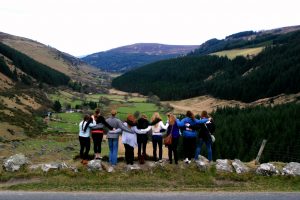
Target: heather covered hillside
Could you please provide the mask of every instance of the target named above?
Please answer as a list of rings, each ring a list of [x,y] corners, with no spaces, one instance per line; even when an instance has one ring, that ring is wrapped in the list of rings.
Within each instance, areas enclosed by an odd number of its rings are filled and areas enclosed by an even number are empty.
[[[82,60],[105,71],[114,72],[124,72],[129,71],[133,69],[156,61],[174,58],[188,54],[199,46],[187,45],[169,45],[150,43],[138,43],[140,44],[135,44],[121,47],[102,52],[95,53],[82,58]]]

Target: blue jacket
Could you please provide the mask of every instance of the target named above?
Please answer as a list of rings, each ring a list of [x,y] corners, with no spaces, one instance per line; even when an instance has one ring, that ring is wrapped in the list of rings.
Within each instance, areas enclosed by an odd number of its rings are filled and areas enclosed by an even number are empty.
[[[194,119],[194,120],[188,117],[185,118],[181,120],[181,121],[177,119],[176,121],[178,126],[184,128],[183,133],[183,137],[189,138],[193,138],[197,137],[197,132],[194,130],[190,129],[187,127],[184,126],[188,123],[192,126],[200,123],[205,123],[209,120],[207,119],[203,119],[197,120],[199,119]]]

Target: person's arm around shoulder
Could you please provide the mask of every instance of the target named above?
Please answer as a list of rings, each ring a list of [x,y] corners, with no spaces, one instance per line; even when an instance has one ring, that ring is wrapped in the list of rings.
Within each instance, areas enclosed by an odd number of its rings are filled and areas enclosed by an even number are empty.
[[[118,128],[114,130],[110,130],[109,133],[112,134],[120,134],[122,131],[122,129]]]
[[[103,123],[108,129],[113,130],[113,127],[112,127],[108,124],[103,116],[99,116],[99,118],[98,116],[99,122]]]
[[[208,118],[204,118],[202,119],[195,119],[195,121],[197,124],[201,123],[205,123],[210,120]]]
[[[185,125],[185,118],[180,121],[179,119],[176,119],[177,126],[182,127],[186,126]]]
[[[161,128],[166,130],[168,128],[169,124],[167,122],[165,126],[161,120],[159,123],[159,125]]]
[[[144,134],[151,130],[151,129],[153,127],[149,126],[145,129],[137,129],[136,125],[135,127],[134,125],[133,129],[135,133],[140,134]]]
[[[117,121],[117,127],[115,128],[119,128],[123,130],[124,131],[131,133],[133,133],[133,131],[128,127],[127,126],[127,122],[126,125],[124,125],[126,124],[121,121],[122,120],[116,119]]]

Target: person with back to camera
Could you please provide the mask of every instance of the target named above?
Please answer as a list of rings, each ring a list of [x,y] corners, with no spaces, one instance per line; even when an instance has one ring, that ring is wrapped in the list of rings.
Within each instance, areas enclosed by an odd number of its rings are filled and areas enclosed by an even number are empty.
[[[137,134],[138,153],[138,159],[140,164],[144,164],[146,157],[146,150],[148,139],[148,133],[143,133],[145,134]],[[140,129],[144,129],[149,127],[150,123],[147,119],[147,116],[144,114],[142,114],[140,118],[137,121],[137,128]]]
[[[172,164],[172,154],[173,152],[175,164],[178,164],[178,157],[177,148],[180,135],[179,128],[176,121],[176,117],[172,114],[170,114],[168,115],[169,125],[167,129],[167,135],[172,134],[172,142],[171,144],[166,147],[168,147],[168,151],[169,163]]]
[[[153,153],[153,158],[156,163],[157,161],[157,143],[159,147],[159,161],[161,164],[162,160],[162,141],[162,129],[166,130],[168,128],[169,124],[167,123],[164,125],[158,112],[154,112],[152,117],[151,119],[152,125],[152,135]],[[157,123],[154,123],[155,122]]]
[[[82,159],[81,163],[85,165],[88,163],[88,156],[90,148],[90,128],[96,125],[96,123],[93,117],[90,117],[90,115],[85,115],[83,119],[79,124],[79,133],[80,151],[80,158]],[[90,120],[91,118],[92,122],[91,124],[90,122],[85,131],[84,129]]]
[[[139,133],[139,134],[149,132],[147,131],[151,130],[151,126],[147,127],[149,128],[139,130],[136,126],[136,121],[135,117],[131,114],[129,114],[125,123],[124,123],[130,130],[131,128],[131,132],[129,132],[125,130],[123,130],[122,135],[122,143],[124,144],[125,150],[125,158],[127,165],[133,165],[134,157],[134,149],[137,145],[137,138],[136,134]]]
[[[195,160],[198,160],[201,152],[201,150],[203,143],[205,143],[207,150],[209,163],[210,162],[212,161],[212,139],[211,135],[213,134],[215,129],[215,125],[213,121],[208,115],[207,111],[202,111],[201,115],[201,119],[209,119],[209,121],[205,123],[199,124],[198,124],[188,127],[194,130],[197,130],[199,134],[198,135],[196,147],[195,156]]]
[[[122,130],[133,133],[133,131],[129,128],[123,124],[123,123],[120,119],[116,118],[117,112],[116,110],[111,110],[111,117],[107,118],[106,121],[111,127],[115,128],[115,130],[109,131],[108,130],[107,136],[109,147],[109,162],[113,168],[114,167],[115,167],[117,163],[118,153],[119,135],[122,134]]]
[[[201,123],[205,123],[209,120],[207,119],[203,119],[199,120],[195,118],[194,114],[190,111],[187,111],[186,116],[186,117],[181,120],[177,119],[176,121],[178,126],[184,128],[183,133],[183,146],[185,159],[184,162],[188,164],[192,163],[191,162],[191,159],[194,157],[195,151],[197,134],[195,130],[190,129],[189,126],[192,126]]]
[[[101,147],[104,131],[105,133],[104,126],[108,128],[109,130],[113,130],[113,127],[112,127],[107,123],[105,119],[100,113],[100,109],[98,107],[95,111],[95,114],[93,115],[96,122],[96,126],[91,127],[91,133],[93,141],[94,147],[95,159],[100,159],[102,158],[100,154],[101,154]],[[92,122],[90,120],[87,124],[87,125]],[[85,129],[86,131],[86,128]]]

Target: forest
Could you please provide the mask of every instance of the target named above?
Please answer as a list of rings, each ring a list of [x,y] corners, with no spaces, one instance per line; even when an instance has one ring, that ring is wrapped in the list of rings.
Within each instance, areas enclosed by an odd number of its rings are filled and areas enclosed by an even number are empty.
[[[0,53],[10,59],[16,67],[20,69],[28,75],[29,75],[34,78],[39,82],[46,83],[53,86],[64,85],[68,84],[70,78],[64,74],[45,65],[38,62],[24,54],[2,43],[0,43]],[[1,64],[1,68],[3,65],[5,72],[2,73],[4,73],[10,77],[12,72],[8,72],[9,68],[5,67],[5,63],[2,58]],[[27,76],[22,75],[20,78],[22,79],[22,82],[26,83],[31,79]]]
[[[232,60],[225,57],[210,56],[206,55],[202,56],[188,56],[156,62],[126,73],[114,79],[111,85],[118,89],[129,92],[138,92],[145,95],[152,93],[158,96],[162,100],[178,100],[208,94],[218,98],[239,100],[245,102],[251,102],[262,98],[274,96],[284,93],[288,94],[300,92],[300,31],[281,36],[274,40],[272,45],[268,46],[260,53],[252,59],[239,56]]]
[[[267,139],[267,142],[261,158],[262,162],[276,161],[289,162],[293,161],[300,162],[300,115],[300,103],[291,103],[289,104],[279,105],[272,107],[254,107],[239,109],[241,108],[225,108],[217,109],[212,115],[215,121],[216,127],[216,141],[213,145],[213,158],[224,158],[233,159],[238,158],[244,161],[251,161],[256,157],[263,139]]]

